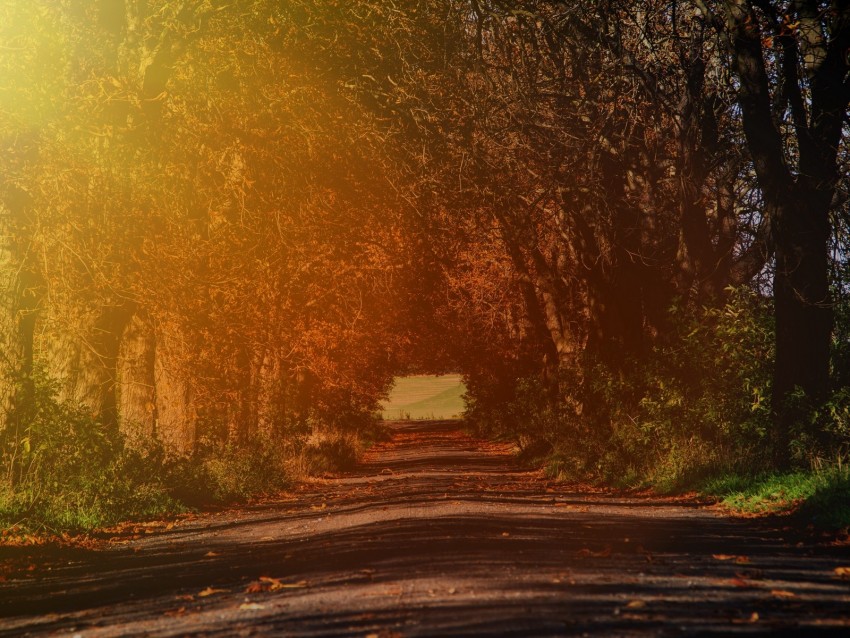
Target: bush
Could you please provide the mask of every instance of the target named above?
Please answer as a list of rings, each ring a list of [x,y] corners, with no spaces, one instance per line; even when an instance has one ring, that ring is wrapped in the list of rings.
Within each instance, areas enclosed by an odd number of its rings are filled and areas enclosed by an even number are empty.
[[[0,521],[3,525],[54,531],[80,531],[113,524],[123,520],[151,518],[205,504],[230,502],[281,489],[293,473],[287,465],[286,451],[268,441],[257,439],[238,449],[207,441],[192,458],[168,459],[159,444],[151,443],[144,449],[127,449],[118,430],[93,417],[80,407],[58,401],[56,386],[41,373],[18,379],[15,406],[0,437],[0,448],[4,480],[0,494]]]
[[[305,474],[310,475],[320,475],[340,471],[346,471],[352,469],[356,463],[359,451],[358,439],[349,434],[331,431],[315,435],[308,440],[302,452],[302,467]]]
[[[542,463],[549,475],[567,479],[595,480],[624,487],[652,485],[667,491],[691,486],[716,472],[745,467],[763,469],[769,463],[770,387],[773,346],[772,314],[768,301],[752,290],[731,290],[723,307],[685,311],[674,307],[670,317],[671,331],[628,370],[618,371],[600,361],[585,359],[579,370],[562,370],[559,382],[561,401],[556,405],[540,376],[529,375],[509,380],[493,378],[490,385],[480,379],[470,385],[469,417],[482,433],[512,438],[529,458],[550,450],[549,458]],[[831,412],[835,428],[845,427],[847,414],[837,402]]]

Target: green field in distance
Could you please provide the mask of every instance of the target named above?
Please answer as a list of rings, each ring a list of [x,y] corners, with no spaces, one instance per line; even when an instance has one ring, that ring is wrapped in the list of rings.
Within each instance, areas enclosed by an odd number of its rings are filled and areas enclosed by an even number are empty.
[[[388,400],[383,405],[382,415],[385,420],[409,419],[443,419],[460,418],[466,408],[462,397],[466,389],[459,374],[449,374],[439,376],[427,375],[419,375],[397,378]]]

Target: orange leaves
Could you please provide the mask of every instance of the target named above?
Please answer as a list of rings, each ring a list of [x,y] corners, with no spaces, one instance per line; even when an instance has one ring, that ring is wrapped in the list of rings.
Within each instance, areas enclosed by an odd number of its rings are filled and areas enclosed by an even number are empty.
[[[758,612],[752,612],[748,615],[741,617],[733,618],[730,622],[734,625],[754,624],[759,622],[762,618]]]
[[[249,584],[245,591],[247,593],[253,593],[272,592],[287,589],[298,589],[308,587],[308,582],[304,580],[295,582],[285,583],[280,579],[267,576],[261,576],[258,581]]]
[[[738,576],[727,581],[733,586],[739,588],[751,588],[756,586],[753,582],[746,578]]]
[[[722,561],[732,561],[736,564],[750,564],[750,559],[746,556],[740,555],[718,554],[713,554],[712,557],[717,560]]]

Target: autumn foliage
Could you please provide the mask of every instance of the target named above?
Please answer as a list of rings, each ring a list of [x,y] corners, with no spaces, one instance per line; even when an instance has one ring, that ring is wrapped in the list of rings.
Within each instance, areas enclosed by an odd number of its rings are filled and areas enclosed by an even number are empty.
[[[467,379],[470,422],[585,473],[626,466],[636,473],[734,457],[744,450],[780,467],[842,448],[850,428],[840,391],[847,347],[841,304],[846,290],[846,149],[850,13],[841,2],[822,12],[817,3],[526,2],[426,0],[398,5],[368,0],[210,2],[63,2],[8,3],[0,9],[0,176],[0,432],[8,498],[39,477],[60,439],[84,459],[87,450],[103,450],[102,467],[154,458],[172,498],[219,475],[223,493],[247,492],[227,477],[255,472],[254,459],[278,478],[330,456],[351,460],[395,374],[460,370]]]

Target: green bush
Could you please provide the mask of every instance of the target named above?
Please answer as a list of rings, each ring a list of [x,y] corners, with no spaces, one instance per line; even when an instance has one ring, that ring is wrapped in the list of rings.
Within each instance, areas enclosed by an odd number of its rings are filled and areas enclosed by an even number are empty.
[[[127,517],[147,517],[181,509],[181,505],[170,496],[151,458],[125,449],[119,433],[81,408],[58,400],[56,385],[40,372],[18,378],[14,405],[5,428],[0,434],[0,447],[4,478],[0,501],[0,519],[5,526],[22,525],[28,528],[42,528],[55,531],[88,529],[114,523]]]
[[[605,387],[596,389],[605,419],[610,423],[611,439],[598,468],[603,475],[616,475],[623,464],[635,468],[644,482],[669,491],[685,487],[712,473],[736,466],[757,467],[765,462],[764,453],[770,421],[770,383],[773,354],[773,333],[770,309],[763,298],[748,290],[732,290],[725,306],[687,313],[673,312],[672,322],[676,329],[670,337],[651,351],[632,376],[614,379],[597,366],[596,377]]]
[[[713,474],[744,467],[762,470],[769,461],[770,387],[773,346],[772,314],[768,301],[753,291],[730,289],[727,303],[723,307],[692,310],[671,309],[671,331],[627,370],[617,370],[602,362],[585,359],[579,370],[562,370],[559,382],[561,400],[555,404],[550,390],[538,375],[526,375],[511,380],[493,377],[489,383],[481,379],[471,381],[468,417],[481,433],[514,439],[527,458],[542,456],[541,450],[550,450],[548,460],[542,462],[548,474],[565,479],[595,480],[624,487],[651,486],[669,491],[691,486]],[[833,407],[835,428],[847,424],[846,402]]]
[[[123,520],[151,518],[205,504],[229,502],[280,489],[288,483],[292,472],[286,465],[286,451],[268,441],[258,439],[236,449],[209,441],[190,458],[168,459],[159,444],[151,443],[144,449],[125,448],[121,434],[81,408],[58,400],[56,385],[40,373],[18,379],[15,407],[0,437],[0,450],[4,479],[0,493],[0,524],[7,528],[17,525],[25,529],[41,529],[49,531],[80,531],[113,524]]]

